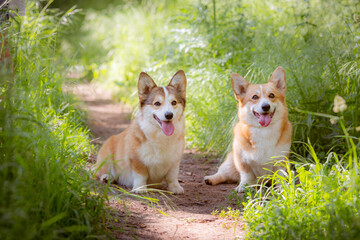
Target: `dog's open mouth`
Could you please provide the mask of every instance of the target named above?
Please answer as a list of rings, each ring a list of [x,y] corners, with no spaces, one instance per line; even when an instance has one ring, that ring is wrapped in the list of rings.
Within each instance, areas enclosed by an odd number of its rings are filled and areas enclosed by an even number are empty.
[[[259,122],[259,124],[263,127],[267,127],[271,122],[271,121],[276,109],[271,113],[264,113],[260,114],[254,111],[253,110],[254,115],[258,118]]]
[[[159,124],[163,132],[166,136],[171,136],[173,134],[174,130],[174,126],[172,122],[173,121],[162,121],[154,114],[153,113],[154,118]]]

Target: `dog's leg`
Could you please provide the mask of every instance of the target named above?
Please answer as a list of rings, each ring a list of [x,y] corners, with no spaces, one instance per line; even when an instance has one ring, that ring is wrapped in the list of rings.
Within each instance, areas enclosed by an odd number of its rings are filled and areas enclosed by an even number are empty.
[[[147,184],[148,175],[143,175],[139,174],[134,171],[133,172],[133,187],[132,191],[136,193],[142,193],[146,192],[147,188],[146,186]]]
[[[252,171],[251,170],[249,171],[242,171],[240,172],[240,176],[241,180],[239,185],[237,186],[235,190],[240,193],[241,193],[245,192],[246,186],[247,185],[251,185],[255,184],[256,181],[256,177]]]
[[[237,149],[238,151],[233,153],[234,160],[234,164],[236,168],[240,173],[240,184],[237,186],[235,190],[240,193],[244,192],[247,185],[251,185],[255,184],[256,180],[256,176],[253,171],[251,166],[247,163],[246,159],[243,155],[239,149]]]
[[[129,159],[132,169],[133,188],[132,191],[134,191],[136,193],[141,193],[146,192],[147,186],[146,188],[148,177],[149,179],[149,173],[147,168],[144,164],[143,162],[139,161],[137,157],[135,156],[133,156],[129,158]]]
[[[221,165],[218,170],[219,171],[215,174],[210,176],[206,176],[204,179],[206,184],[211,185],[215,185],[226,182],[230,183],[234,183],[239,181],[240,175],[239,177],[239,173],[236,169],[233,160],[233,152],[230,152],[227,156],[225,160]]]
[[[168,186],[169,191],[173,192],[175,194],[183,194],[184,192],[184,191],[183,187],[181,187],[178,181],[178,177],[180,161],[175,165],[175,166],[170,169],[166,177],[166,179]]]

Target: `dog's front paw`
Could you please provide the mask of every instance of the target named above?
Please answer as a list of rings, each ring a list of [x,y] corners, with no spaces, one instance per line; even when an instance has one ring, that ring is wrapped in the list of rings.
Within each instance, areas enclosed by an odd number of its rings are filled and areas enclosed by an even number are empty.
[[[239,184],[235,189],[236,192],[240,193],[244,193],[246,189],[246,186],[243,184]]]
[[[107,182],[109,179],[109,175],[108,174],[105,174],[101,175],[102,176],[98,179],[102,182],[105,183],[107,183]]]
[[[213,185],[212,178],[212,176],[205,176],[204,179],[205,183],[209,185]]]
[[[142,186],[138,187],[133,187],[132,192],[134,192],[138,194],[145,193],[146,193],[147,189],[147,187],[145,186]]]
[[[224,180],[224,179],[222,175],[218,173],[216,173],[216,174],[208,176],[205,176],[204,179],[205,183],[209,185],[213,185],[211,186],[217,185],[225,181]]]
[[[175,183],[173,184],[169,184],[169,191],[173,192],[175,194],[184,194],[184,191],[183,186],[182,188],[178,182],[177,184]]]

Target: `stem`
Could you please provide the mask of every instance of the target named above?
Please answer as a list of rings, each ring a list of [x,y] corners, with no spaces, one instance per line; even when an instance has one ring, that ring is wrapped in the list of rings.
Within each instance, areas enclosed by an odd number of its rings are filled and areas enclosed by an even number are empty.
[[[351,159],[354,164],[355,173],[358,174],[358,161],[356,145],[354,144],[353,140],[350,136],[345,126],[342,118],[341,118],[339,123],[346,137],[346,141],[349,149]]]
[[[211,1],[213,2],[213,24],[214,26],[213,25],[214,30],[214,34],[216,34],[216,0]]]
[[[294,110],[301,113],[310,114],[315,116],[324,117],[337,120],[340,120],[341,118],[337,116],[328,114],[314,112],[298,109],[300,108],[294,107]]]

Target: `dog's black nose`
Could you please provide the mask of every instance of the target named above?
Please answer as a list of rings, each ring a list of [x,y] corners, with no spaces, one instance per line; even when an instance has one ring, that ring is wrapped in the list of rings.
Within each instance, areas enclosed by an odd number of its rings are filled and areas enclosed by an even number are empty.
[[[264,103],[264,105],[263,103],[261,107],[262,109],[262,110],[266,112],[270,110],[270,105],[268,103]]]
[[[171,112],[167,112],[165,113],[165,117],[167,120],[171,120],[173,117],[173,113]]]

